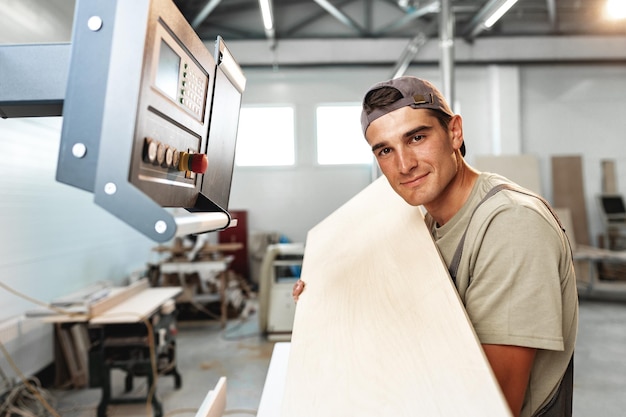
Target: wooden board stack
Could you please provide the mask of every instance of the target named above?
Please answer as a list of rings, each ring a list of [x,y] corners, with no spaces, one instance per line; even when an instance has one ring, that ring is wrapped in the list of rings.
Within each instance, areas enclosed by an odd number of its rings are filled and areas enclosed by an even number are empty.
[[[435,416],[495,417],[510,416],[510,412],[495,380],[445,267],[426,227],[420,209],[408,205],[393,191],[385,178],[381,177],[310,231],[307,237],[302,274],[306,287],[297,304],[281,417],[416,416]]]

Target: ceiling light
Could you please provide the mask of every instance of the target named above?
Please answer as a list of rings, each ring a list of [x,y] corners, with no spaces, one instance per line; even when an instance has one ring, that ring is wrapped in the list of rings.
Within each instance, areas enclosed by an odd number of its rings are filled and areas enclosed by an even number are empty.
[[[484,25],[486,28],[490,28],[519,0],[508,0],[503,3],[485,20]]]
[[[260,7],[263,21],[264,27],[266,31],[271,31],[273,28],[273,23],[272,8],[270,4],[271,0],[259,0]]]
[[[623,0],[607,0],[605,6],[605,14],[609,19],[616,20],[622,19],[626,18],[626,2]]]

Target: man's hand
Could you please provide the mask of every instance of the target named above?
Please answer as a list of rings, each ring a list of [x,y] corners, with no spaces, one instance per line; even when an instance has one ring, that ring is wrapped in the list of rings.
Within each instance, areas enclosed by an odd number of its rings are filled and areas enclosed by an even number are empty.
[[[294,302],[297,302],[300,295],[303,291],[305,286],[305,282],[299,279],[294,285],[292,292],[292,297],[293,295]]]

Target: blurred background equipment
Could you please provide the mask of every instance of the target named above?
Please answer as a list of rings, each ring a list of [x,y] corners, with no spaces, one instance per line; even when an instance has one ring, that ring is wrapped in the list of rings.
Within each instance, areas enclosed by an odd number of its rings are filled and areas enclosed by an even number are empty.
[[[273,341],[290,340],[292,331],[296,305],[292,297],[293,286],[300,277],[304,253],[304,243],[279,243],[269,245],[262,262],[259,289],[259,316],[260,330],[265,333],[268,339]]]

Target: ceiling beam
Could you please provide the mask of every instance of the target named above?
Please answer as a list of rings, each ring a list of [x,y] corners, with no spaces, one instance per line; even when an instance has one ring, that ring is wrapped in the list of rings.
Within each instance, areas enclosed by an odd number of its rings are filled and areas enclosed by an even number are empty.
[[[490,16],[504,4],[508,0],[488,0],[471,19],[470,21],[461,32],[461,35],[465,37],[465,39],[470,41],[474,39],[478,34],[486,29],[485,22]]]
[[[404,75],[411,62],[416,55],[419,51],[419,48],[427,42],[427,38],[424,33],[420,33],[412,38],[406,46],[402,52],[392,71],[390,78],[393,79]]]
[[[455,45],[455,61],[457,65],[536,63],[541,62],[556,63],[560,62],[619,63],[626,63],[626,36],[575,36],[484,37],[476,39],[473,43],[461,42],[457,37]],[[407,44],[407,39],[332,39],[281,40],[277,47],[277,52],[280,59],[276,62],[263,46],[266,41],[261,39],[255,41],[245,40],[234,40],[229,42],[229,48],[241,66],[272,66],[277,63],[281,66],[335,65],[395,65]],[[412,59],[413,64],[438,65],[441,57],[440,40],[431,38],[420,48],[419,53]]]
[[[335,18],[343,24],[356,31],[363,35],[366,35],[366,31],[354,20],[336,7],[327,0],[314,0],[316,3],[326,10],[329,14]]]
[[[324,10],[321,10],[315,13],[310,14],[283,31],[279,32],[282,35],[288,36],[298,32],[298,31],[328,15],[328,12]],[[354,0],[345,0],[336,5],[336,7],[341,7],[352,2]]]
[[[426,15],[431,14],[439,13],[440,9],[440,0],[433,0],[421,7],[408,12],[403,16],[390,24],[382,28],[375,33],[378,35],[383,35],[387,33],[392,32],[397,29],[402,27],[414,20]]]
[[[215,8],[219,5],[222,0],[208,0],[207,3],[194,19],[191,23],[191,26],[195,29],[204,21]]]

